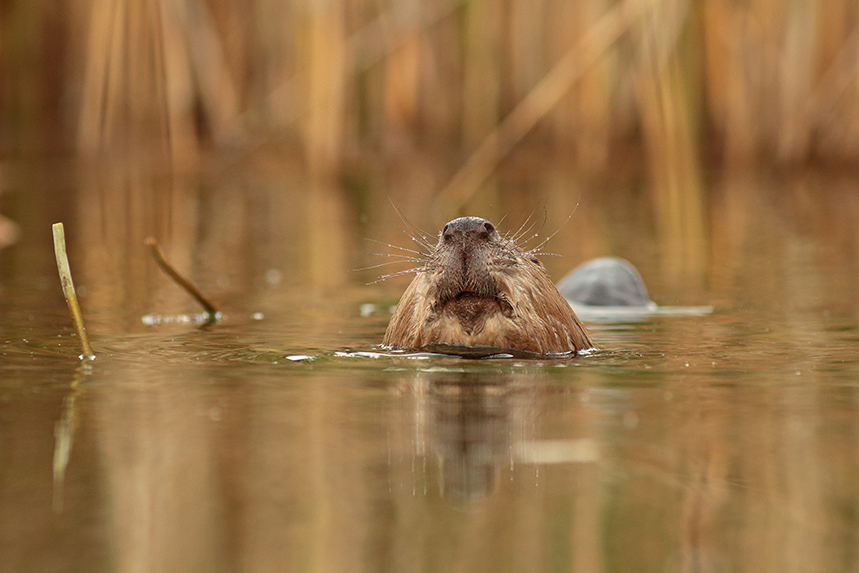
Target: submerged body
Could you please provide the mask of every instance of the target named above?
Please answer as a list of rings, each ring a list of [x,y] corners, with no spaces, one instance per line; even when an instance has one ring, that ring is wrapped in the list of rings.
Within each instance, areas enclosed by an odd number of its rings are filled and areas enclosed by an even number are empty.
[[[522,250],[511,241],[501,237],[490,222],[476,217],[463,217],[449,222],[440,233],[438,243],[403,295],[387,328],[383,342],[387,346],[405,349],[430,349],[437,348],[469,354],[477,348],[541,354],[570,353],[593,346],[584,328],[570,306],[549,278],[541,264],[531,253]]]
[[[615,257],[604,257],[591,260],[578,266],[569,273],[558,283],[557,288],[567,300],[584,305],[597,306],[632,307],[655,307],[655,303],[650,300],[642,278],[634,266],[626,260]]]

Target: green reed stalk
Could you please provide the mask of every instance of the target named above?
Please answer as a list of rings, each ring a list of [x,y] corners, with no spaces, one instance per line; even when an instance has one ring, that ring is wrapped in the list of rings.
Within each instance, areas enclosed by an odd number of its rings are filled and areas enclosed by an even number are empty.
[[[55,253],[60,280],[63,291],[72,319],[82,353],[79,358],[93,360],[95,356],[89,343],[75,291],[67,255],[63,223],[55,223],[52,227]]]

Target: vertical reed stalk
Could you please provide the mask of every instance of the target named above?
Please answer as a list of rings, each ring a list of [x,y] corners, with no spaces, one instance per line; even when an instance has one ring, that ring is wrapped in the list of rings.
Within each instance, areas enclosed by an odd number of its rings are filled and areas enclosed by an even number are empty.
[[[331,0],[330,2],[312,3],[308,9],[306,30],[308,66],[306,93],[308,106],[304,128],[304,141],[311,178],[326,178],[334,171],[339,163],[342,144],[345,136],[346,114],[344,91],[346,78],[345,67],[344,8],[342,0]]]
[[[467,3],[465,13],[465,36],[463,60],[463,108],[462,133],[466,149],[474,149],[498,123],[501,86],[503,82],[501,75],[501,53],[499,37],[500,20],[499,3],[489,0],[473,0]]]
[[[0,69],[7,89],[0,93],[0,116],[9,139],[25,147],[68,143],[76,138],[81,151],[156,150],[165,159],[194,165],[205,144],[243,141],[234,135],[276,136],[290,142],[303,138],[313,162],[338,168],[341,148],[362,149],[375,144],[375,134],[352,127],[401,122],[418,143],[430,142],[444,149],[482,147],[455,182],[464,187],[479,183],[534,120],[534,116],[514,111],[509,122],[498,125],[498,114],[518,102],[531,111],[559,75],[577,84],[550,104],[554,113],[539,112],[542,140],[562,152],[574,148],[580,166],[601,171],[628,150],[617,143],[644,147],[638,128],[644,118],[635,105],[629,72],[639,54],[630,42],[590,65],[587,45],[597,52],[614,42],[613,30],[626,29],[624,14],[648,5],[668,14],[680,4],[675,0],[450,0],[381,2],[377,0],[257,0],[245,3],[204,0],[69,0],[65,2],[8,2],[0,26]],[[756,167],[763,161],[790,161],[830,157],[855,162],[859,156],[859,98],[855,97],[859,67],[853,40],[859,26],[856,0],[696,0],[688,4],[705,19],[693,43],[703,48],[701,88],[706,97],[694,120],[711,131],[711,140],[728,168]],[[380,64],[390,71],[351,79]],[[563,55],[578,41],[572,59]]]
[[[81,350],[80,359],[94,360],[95,356],[89,343],[75,291],[67,255],[63,223],[55,223],[52,227],[56,261],[63,291],[71,316]]]
[[[691,33],[688,29],[694,18],[691,5],[687,0],[679,0],[672,10],[656,11],[652,18],[645,19],[641,29],[641,69],[637,81],[642,119],[642,128],[650,158],[649,164],[653,180],[654,204],[657,225],[665,251],[664,258],[667,272],[676,277],[700,274],[704,269],[707,254],[704,227],[703,179],[700,162],[700,144],[694,124],[695,94],[684,81],[691,73],[682,56],[684,41]]]

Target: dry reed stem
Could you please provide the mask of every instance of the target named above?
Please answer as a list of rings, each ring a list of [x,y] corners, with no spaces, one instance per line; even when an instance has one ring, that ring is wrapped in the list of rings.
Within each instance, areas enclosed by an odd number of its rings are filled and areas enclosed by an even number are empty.
[[[212,303],[206,299],[198,289],[189,281],[180,275],[167,261],[156,239],[149,237],[144,242],[149,249],[156,262],[163,271],[181,287],[193,297],[204,309],[208,317],[208,322],[213,322],[217,320],[218,312]]]
[[[6,127],[14,136],[66,142],[76,128],[80,149],[101,150],[155,142],[159,151],[173,150],[174,159],[195,159],[200,136],[218,143],[259,129],[261,135],[294,135],[313,102],[303,100],[314,60],[302,35],[307,24],[297,17],[308,3],[270,0],[242,4],[191,0],[72,0],[61,10],[47,10],[44,2],[25,2],[4,16],[4,51],[0,56],[10,89],[0,107],[13,121]],[[417,137],[445,148],[459,144],[469,153],[499,121],[494,92],[486,108],[479,106],[483,91],[500,90],[500,103],[522,101],[543,74],[544,58],[553,63],[567,53],[570,43],[610,6],[616,16],[619,0],[510,0],[504,3],[459,0],[380,2],[361,0],[343,3],[343,22],[329,27],[343,38],[345,113],[336,127],[340,139],[352,149],[373,143],[379,132],[362,126],[378,126],[402,103]],[[704,100],[694,119],[710,131],[714,154],[729,167],[781,159],[792,162],[829,155],[855,161],[859,154],[859,100],[856,96],[856,52],[849,37],[857,30],[856,0],[806,1],[798,0],[710,0],[692,3],[694,13],[703,14],[703,25],[689,47],[702,53]],[[600,148],[615,140],[640,145],[640,116],[630,92],[629,73],[636,47],[621,44],[574,81],[574,95],[542,119],[544,143],[572,144],[580,165],[607,167],[601,157],[623,151]],[[400,90],[392,105],[379,106],[379,79]],[[408,56],[393,64],[389,78],[371,69],[402,49]],[[483,77],[498,77],[502,81],[481,84]],[[407,71],[404,82],[397,64]],[[494,61],[483,52],[499,54]]]
[[[467,202],[494,170],[502,158],[551,110],[588,68],[596,62],[631,26],[650,6],[660,0],[628,0],[607,11],[584,36],[540,81],[493,132],[489,134],[452,179],[437,196],[435,202],[437,206],[460,206]]]
[[[88,151],[96,150],[102,137],[104,117],[105,94],[107,90],[108,70],[112,52],[109,48],[110,38],[116,5],[112,0],[97,0],[93,2],[87,43],[79,120],[78,147]]]
[[[414,45],[427,30],[447,17],[462,5],[465,0],[440,0],[416,8],[414,4],[406,2],[385,10],[374,20],[359,29],[342,42],[343,69],[349,71],[353,76],[343,77],[345,81],[356,75],[367,71],[387,58],[396,58],[399,51],[414,50]],[[301,93],[302,87],[311,84],[308,75],[319,72],[309,67],[289,72],[284,67],[277,70],[284,73],[271,74],[283,77],[266,91],[262,103],[268,110],[269,120],[281,129],[298,122],[312,111],[314,97]],[[237,114],[226,128],[227,134],[240,129],[252,120],[255,110],[249,109]],[[344,117],[339,125],[346,125],[351,118]],[[408,97],[417,99],[421,95],[416,93]],[[304,26],[302,31],[308,34],[309,28]],[[419,76],[421,70],[417,69],[414,73]]]
[[[94,360],[95,356],[89,343],[75,291],[67,255],[63,223],[56,223],[52,226],[55,256],[62,288],[71,316],[81,350],[80,359]]]
[[[691,74],[684,58],[684,24],[692,8],[689,0],[675,0],[664,5],[662,13],[643,20],[641,28],[639,70],[636,83],[644,138],[648,153],[653,182],[654,206],[657,226],[664,250],[664,262],[667,273],[678,278],[701,274],[707,254],[704,226],[703,177],[701,173],[699,146],[693,108],[695,97],[684,82]]]
[[[467,4],[465,23],[465,42],[463,60],[463,85],[462,136],[466,147],[471,148],[479,143],[494,129],[497,124],[500,109],[502,80],[500,67],[494,64],[499,60],[501,43],[497,37],[500,30],[501,13],[498,3],[492,0],[473,0]]]
[[[306,28],[309,72],[306,77],[306,99],[308,106],[304,122],[303,137],[308,169],[312,178],[325,177],[334,172],[339,161],[344,134],[342,128],[346,118],[345,86],[346,82],[346,58],[344,32],[344,8],[341,0],[334,0],[333,2],[311,7],[308,12]]]
[[[833,55],[830,65],[825,69],[814,90],[807,99],[803,113],[812,120],[813,124],[819,126],[822,138],[831,137],[834,132],[843,136],[850,132],[844,126],[859,126],[859,108],[851,107],[845,112],[843,108],[844,103],[856,101],[851,91],[855,92],[859,75],[859,27],[844,40],[837,53]],[[842,140],[840,147],[845,153],[855,153],[857,148]]]
[[[167,148],[175,163],[184,163],[196,156],[197,144],[194,109],[196,96],[202,105],[205,117],[216,141],[224,140],[229,129],[236,129],[230,122],[238,113],[238,91],[227,64],[223,46],[210,10],[200,1],[184,3],[157,1],[94,0],[91,11],[79,122],[78,146],[88,152],[109,150],[119,143],[138,146],[152,137]]]
[[[418,10],[413,3],[405,2],[384,11],[374,20],[352,34],[345,42],[344,51],[353,58],[352,64],[356,72],[366,71],[402,47],[412,42],[415,33],[424,32],[461,7],[465,0],[444,0],[435,2],[422,4]]]
[[[188,44],[184,49],[190,53],[194,76],[197,80],[199,96],[216,141],[220,141],[230,134],[228,128],[239,112],[239,91],[229,65],[225,47],[217,28],[217,24],[211,9],[204,0],[198,0],[191,2],[185,2],[183,7],[177,8],[178,29],[186,36]]]

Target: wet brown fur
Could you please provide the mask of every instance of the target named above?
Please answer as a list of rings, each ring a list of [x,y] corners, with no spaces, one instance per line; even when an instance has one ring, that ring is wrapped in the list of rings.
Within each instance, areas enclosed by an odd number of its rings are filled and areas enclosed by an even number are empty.
[[[571,308],[552,282],[536,257],[499,235],[491,223],[476,217],[463,217],[448,223],[440,234],[437,244],[404,293],[387,328],[383,342],[386,346],[405,349],[420,349],[438,345],[457,347],[488,347],[540,354],[567,353],[593,346],[584,328]]]

